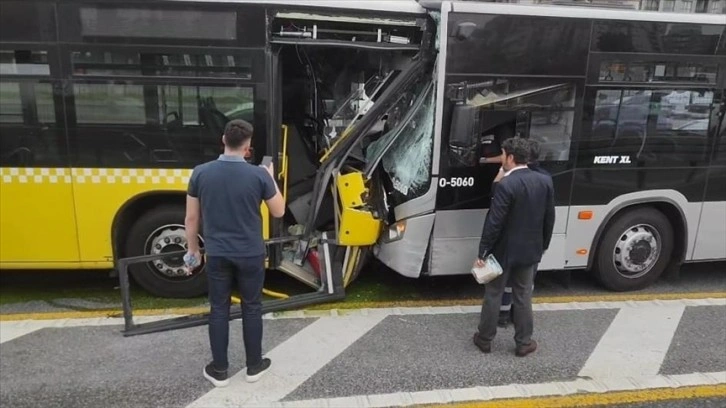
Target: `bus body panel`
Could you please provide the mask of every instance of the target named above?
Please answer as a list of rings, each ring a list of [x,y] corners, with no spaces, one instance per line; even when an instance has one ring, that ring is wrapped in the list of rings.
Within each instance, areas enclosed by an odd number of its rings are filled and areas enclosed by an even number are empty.
[[[66,263],[75,264],[79,261],[79,250],[74,203],[73,187],[70,169],[46,168],[0,168],[0,265],[5,268],[11,264],[24,267],[34,264],[55,263],[62,266]]]
[[[1,168],[2,192],[0,196],[0,211],[2,222],[2,268],[59,268],[66,269],[81,268],[85,269],[108,268],[113,266],[112,236],[111,232],[114,219],[125,205],[142,195],[153,194],[176,193],[181,197],[185,194],[191,169],[158,169],[36,168]],[[266,205],[262,204],[263,236],[269,238],[269,218]],[[45,237],[53,237],[54,245],[43,244]]]
[[[684,256],[689,253],[688,248],[692,248],[696,233],[695,228],[698,224],[700,215],[701,203],[691,203],[680,193],[674,190],[651,190],[631,193],[618,196],[606,205],[573,205],[571,209],[567,231],[566,260],[565,267],[570,268],[586,268],[590,267],[600,236],[609,222],[622,211],[629,207],[645,204],[666,203],[675,207],[682,216],[685,226],[684,238],[688,247],[682,251]],[[592,214],[590,219],[580,219],[581,212],[588,212]]]
[[[468,273],[477,254],[482,231],[488,209],[483,209],[437,211],[431,246],[431,267],[429,272],[430,276],[447,275],[454,275]],[[569,207],[565,206],[556,206],[556,215],[553,235],[550,247],[543,255],[539,270],[560,269],[565,261],[565,246]]]
[[[707,202],[703,205],[700,222],[691,260],[696,261],[722,259],[726,258],[726,234],[724,234],[724,228],[726,228],[726,201],[718,202]]]
[[[191,170],[187,169],[123,169],[73,168],[76,209],[81,261],[86,262],[113,261],[111,226],[118,212],[131,198],[146,194],[172,192],[181,196],[185,193]],[[100,234],[99,231],[109,231],[105,234]]]
[[[425,237],[430,237],[434,226],[434,214],[426,214],[405,219],[405,231],[403,235],[400,239],[393,241],[388,241],[386,235],[390,232],[385,229],[381,238],[382,242],[374,247],[374,255],[387,266],[404,276],[411,278],[417,278],[420,276],[425,260],[429,246],[429,240]],[[395,225],[391,228],[395,229]]]

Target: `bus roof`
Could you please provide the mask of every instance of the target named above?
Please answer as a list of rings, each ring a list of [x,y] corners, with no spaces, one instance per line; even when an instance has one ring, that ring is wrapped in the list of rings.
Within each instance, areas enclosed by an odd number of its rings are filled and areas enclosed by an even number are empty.
[[[575,5],[570,6],[552,5],[526,5],[514,3],[495,3],[483,1],[451,1],[453,11],[508,15],[525,15],[613,20],[632,21],[642,21],[672,23],[686,23],[726,25],[726,14],[680,13],[647,11]],[[281,5],[327,9],[380,11],[421,14],[429,10],[440,10],[443,0],[264,0],[172,0],[183,2],[236,3],[257,3],[267,5]]]
[[[292,6],[306,8],[334,9],[347,10],[358,10],[379,11],[409,13],[423,14],[428,11],[415,0],[263,0],[173,0],[171,1],[192,2],[223,3],[255,3],[263,5],[277,5]]]
[[[726,25],[726,14],[680,13],[648,11],[575,6],[535,5],[530,5],[503,3],[496,3],[469,1],[453,1],[452,6],[454,12],[471,12],[491,14],[547,16],[552,17],[565,17],[607,20],[640,21],[672,23],[688,23],[705,24]],[[433,2],[426,0],[421,0],[421,3],[428,5]]]

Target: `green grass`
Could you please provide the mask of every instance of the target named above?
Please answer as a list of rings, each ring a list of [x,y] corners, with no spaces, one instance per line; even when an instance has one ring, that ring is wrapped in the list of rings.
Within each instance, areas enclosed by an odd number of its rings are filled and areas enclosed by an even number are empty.
[[[120,310],[121,301],[117,278],[109,278],[106,272],[85,271],[77,272],[53,271],[49,272],[25,271],[16,271],[11,273],[3,272],[0,276],[0,306],[4,306],[7,310],[36,311],[40,309],[101,310]],[[345,300],[337,305],[393,301],[437,300],[467,296],[479,296],[477,292],[479,288],[464,277],[436,279],[409,279],[376,265],[362,272],[360,277],[347,288]],[[157,298],[132,283],[131,300],[135,310],[197,307],[206,305],[206,297],[183,299]],[[267,277],[265,287],[270,290],[291,295],[310,292],[311,289],[284,275],[272,272]],[[48,305],[31,305],[24,309],[21,303],[44,301]],[[75,300],[75,303],[69,303],[69,299]],[[10,305],[15,305],[10,309],[6,308]]]

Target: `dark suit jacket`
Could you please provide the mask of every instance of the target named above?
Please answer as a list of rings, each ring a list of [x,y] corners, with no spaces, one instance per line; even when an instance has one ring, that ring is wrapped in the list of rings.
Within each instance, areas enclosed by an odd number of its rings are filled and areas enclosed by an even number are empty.
[[[551,177],[524,167],[514,171],[500,181],[496,188],[484,226],[479,248],[479,256],[483,259],[491,252],[504,268],[533,265],[540,262],[543,253],[549,246],[555,221],[554,198],[554,191]]]

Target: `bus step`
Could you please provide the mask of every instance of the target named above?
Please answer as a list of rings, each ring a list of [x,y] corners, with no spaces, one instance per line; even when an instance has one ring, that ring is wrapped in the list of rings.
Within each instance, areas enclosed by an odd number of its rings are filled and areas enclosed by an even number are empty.
[[[314,289],[319,289],[321,284],[314,272],[310,271],[303,267],[301,267],[290,261],[286,260],[282,260],[280,264],[277,269],[286,274],[309,286]]]

